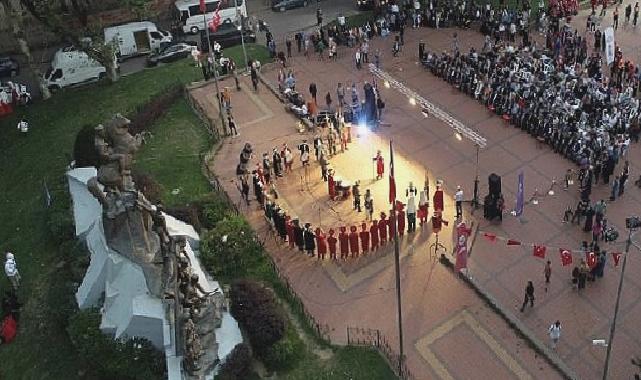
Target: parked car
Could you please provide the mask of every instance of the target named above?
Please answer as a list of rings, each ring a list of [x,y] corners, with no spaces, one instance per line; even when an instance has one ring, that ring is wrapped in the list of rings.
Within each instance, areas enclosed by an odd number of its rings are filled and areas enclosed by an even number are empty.
[[[221,46],[223,48],[229,47],[241,44],[241,32],[236,25],[229,19],[227,19],[220,24],[216,32],[210,33],[210,38],[213,44],[214,41],[218,42]],[[256,43],[256,35],[252,32],[248,30],[243,30],[242,34],[245,43]]]
[[[287,10],[302,7],[307,7],[308,1],[306,0],[272,0],[272,10],[275,11],[283,12]]]
[[[151,55],[147,60],[147,66],[155,66],[159,63],[167,63],[172,62],[192,56],[191,55],[193,50],[198,48],[193,44],[181,42],[173,45],[168,46],[162,50],[158,53]]]
[[[14,77],[18,75],[20,71],[19,65],[17,61],[10,57],[0,57],[0,77],[8,77],[6,76]]]

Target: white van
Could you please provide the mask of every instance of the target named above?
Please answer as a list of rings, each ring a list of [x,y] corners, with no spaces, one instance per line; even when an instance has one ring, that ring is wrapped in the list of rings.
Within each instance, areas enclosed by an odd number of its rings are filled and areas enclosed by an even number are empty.
[[[131,57],[132,56],[146,54],[156,51],[168,44],[172,42],[172,36],[170,32],[159,30],[154,23],[146,21],[144,22],[133,22],[117,26],[109,27],[104,29],[104,35],[105,43],[113,42],[117,58]]]
[[[104,77],[107,69],[98,62],[90,57],[84,52],[76,50],[72,48],[65,48],[57,51],[52,60],[51,65],[44,77],[48,87],[53,89],[66,87],[72,85],[97,80]]]

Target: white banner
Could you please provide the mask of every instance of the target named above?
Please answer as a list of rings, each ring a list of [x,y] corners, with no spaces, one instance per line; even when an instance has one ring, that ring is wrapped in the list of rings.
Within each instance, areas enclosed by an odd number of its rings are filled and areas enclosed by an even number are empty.
[[[604,32],[605,36],[605,43],[606,61],[608,65],[614,62],[614,57],[615,53],[614,46],[614,31],[613,27],[607,27]]]

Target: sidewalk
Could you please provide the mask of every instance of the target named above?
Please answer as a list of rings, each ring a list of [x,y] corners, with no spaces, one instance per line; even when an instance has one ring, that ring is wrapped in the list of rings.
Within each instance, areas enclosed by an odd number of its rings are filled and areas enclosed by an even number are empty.
[[[428,227],[416,233],[415,244],[404,242],[401,263],[404,315],[405,349],[408,364],[416,379],[444,378],[449,379],[488,378],[513,379],[557,379],[561,377],[548,363],[528,347],[526,343],[468,287],[448,270],[429,256],[427,247],[435,240]],[[330,325],[333,342],[345,343],[347,326],[380,329],[390,340],[393,347],[397,346],[396,308],[393,259],[390,248],[373,256],[377,258],[363,265],[322,263],[281,246],[270,238],[266,238],[266,246],[309,310],[319,322]],[[235,186],[235,168],[240,150],[245,141],[252,141],[255,156],[285,142],[292,146],[303,138],[295,129],[295,121],[263,86],[257,95],[242,91],[244,96],[232,95],[232,101],[242,137],[226,140],[211,165],[233,200],[241,198]],[[317,212],[307,198],[321,196],[322,180],[310,176],[310,190],[301,191],[299,179],[294,176],[302,170],[295,160],[294,173],[279,180],[280,201],[300,214],[301,219],[316,223]],[[351,143],[349,153],[332,158],[332,164],[346,178],[360,178],[367,182],[371,176],[369,167],[340,161],[358,157],[369,160],[371,146],[386,147],[386,140],[378,136],[370,136],[367,141]],[[398,194],[401,194],[411,176],[416,175],[415,183],[423,180],[424,167],[404,154],[405,148],[400,148],[396,156]],[[241,209],[261,236],[267,236],[264,218],[253,202],[249,208]],[[371,185],[376,196],[375,207],[379,210],[385,203],[386,191],[380,191],[387,185],[385,180]],[[453,220],[451,194],[447,194],[446,219]],[[207,98],[213,91],[210,85],[197,94],[200,99]],[[348,212],[349,205],[338,205],[340,214],[359,219]],[[450,248],[451,235],[442,233],[440,239]],[[337,221],[323,218],[323,227]],[[314,162],[309,173],[319,173]],[[271,113],[260,114],[257,110],[268,108]],[[206,109],[216,112],[213,102]],[[243,78],[244,88],[249,88],[247,78]],[[434,183],[434,176],[430,174],[431,187]],[[431,123],[429,127],[445,128]]]

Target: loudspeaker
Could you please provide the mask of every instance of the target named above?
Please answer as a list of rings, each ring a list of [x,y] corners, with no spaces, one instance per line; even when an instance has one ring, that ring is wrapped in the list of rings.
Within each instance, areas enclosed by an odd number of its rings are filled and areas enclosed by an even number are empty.
[[[489,193],[494,196],[498,198],[501,193],[501,177],[494,173],[493,173],[489,175],[488,180]]]

